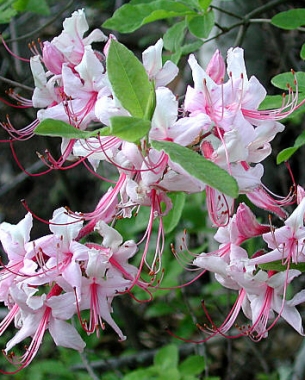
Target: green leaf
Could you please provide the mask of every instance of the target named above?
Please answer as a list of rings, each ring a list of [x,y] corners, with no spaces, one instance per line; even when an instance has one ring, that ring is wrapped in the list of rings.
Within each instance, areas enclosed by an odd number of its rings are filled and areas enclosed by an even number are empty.
[[[34,133],[37,135],[66,138],[71,139],[87,139],[87,138],[99,135],[110,135],[110,128],[106,127],[92,131],[83,131],[65,122],[60,120],[50,119],[45,119],[35,128]]]
[[[54,359],[50,359],[46,360],[40,360],[39,363],[35,363],[30,367],[29,372],[30,376],[29,377],[31,380],[38,377],[42,379],[51,378],[58,377],[56,378],[65,379],[73,379],[73,376],[71,372],[64,364],[64,363],[58,361]],[[34,375],[37,374],[36,376]]]
[[[17,13],[17,12],[13,7],[14,0],[0,0],[0,24],[9,23],[12,17],[14,17]]]
[[[288,159],[299,149],[296,147],[288,147],[290,148],[285,148],[285,149],[278,153],[276,160],[277,164],[280,164],[284,162],[288,161]]]
[[[115,116],[110,119],[111,123],[110,130],[110,134],[128,142],[137,142],[143,137],[148,134],[151,126],[151,121],[138,118],[123,116]]]
[[[0,24],[4,24],[9,23],[12,18],[17,14],[17,11],[13,9],[9,8],[11,9],[1,10],[0,11]]]
[[[143,118],[149,116],[153,113],[153,110],[148,108],[154,107],[152,98],[154,97],[153,85],[149,80],[148,76],[142,64],[135,56],[132,52],[119,42],[112,40],[110,46],[106,62],[108,75],[113,91],[115,95],[125,109],[134,117]]]
[[[162,369],[163,370],[175,368],[177,367],[179,359],[179,355],[177,346],[172,344],[164,347],[159,350],[156,354],[154,358],[154,365]]]
[[[281,107],[283,102],[283,97],[280,95],[267,95],[264,100],[263,100],[259,106],[259,110],[265,110],[276,109]]]
[[[130,0],[129,3],[131,5],[143,4],[147,4],[147,1],[149,0]],[[154,0],[150,0],[148,1],[152,1]]]
[[[102,26],[105,28],[116,30],[122,33],[129,33],[135,31],[143,25],[158,20],[181,16],[195,13],[192,9],[181,3],[171,0],[156,0],[149,3],[125,4],[116,10],[112,17],[105,21]]]
[[[272,17],[271,22],[273,25],[283,29],[290,30],[292,30],[302,26],[305,25],[305,9],[303,8],[297,8],[295,9],[291,9],[287,11],[281,12]]]
[[[158,377],[157,376],[156,380],[181,380],[181,377],[179,372],[177,368],[168,368],[165,370],[159,370]],[[140,379],[143,380],[143,379],[144,378]],[[151,378],[148,379],[151,380]]]
[[[169,193],[167,194],[171,200],[173,205],[172,209],[169,212],[169,213],[162,218],[165,233],[167,234],[174,230],[175,228],[178,224],[180,220],[184,206],[186,197],[186,194],[182,192],[175,192],[173,193]]]
[[[236,180],[231,176],[226,171],[215,164],[189,149],[174,143],[166,141],[152,141],[151,144],[156,150],[163,150],[170,158],[174,162],[178,164],[192,176],[198,179],[208,185],[233,198],[238,197],[238,188]]]
[[[271,79],[271,83],[276,87],[284,90],[288,90],[288,85],[291,86],[294,91],[296,91],[295,79],[297,81],[298,89],[299,92],[305,92],[305,73],[303,72],[296,72],[295,74],[295,78],[292,72],[286,72],[277,75]]]
[[[204,15],[199,15],[192,17],[191,16],[188,20],[188,27],[190,32],[195,36],[199,38],[204,38],[204,39],[208,38],[209,35],[214,25],[214,13],[211,9],[210,11],[203,14]]]
[[[268,263],[262,264],[257,265],[262,269],[265,270],[278,271],[278,272],[287,270],[287,265],[283,265],[282,261],[280,260],[272,262]],[[295,264],[290,262],[289,269],[296,269],[302,272],[305,272],[305,263],[302,262],[302,263]]]
[[[302,46],[300,53],[300,56],[302,60],[305,60],[305,42]]]
[[[277,164],[279,164],[288,160],[301,146],[305,145],[305,131],[303,131],[296,139],[293,147],[290,147],[283,150],[277,155],[277,159],[276,160]]]
[[[198,40],[191,43],[187,44],[186,44],[181,47],[181,51],[182,55],[187,55],[193,52],[198,50],[203,44],[205,42],[202,40]]]
[[[175,52],[181,48],[182,42],[184,38],[185,32],[187,26],[185,20],[184,20],[177,23],[176,23],[167,30],[163,37],[164,44],[164,48],[169,51],[174,52]]]
[[[156,368],[152,366],[144,369],[138,369],[131,372],[124,376],[123,380],[141,380],[146,379],[144,380],[153,379],[157,379],[158,374]]]
[[[45,15],[49,15],[50,13],[50,9],[46,1],[47,0],[18,0],[14,3],[14,7],[17,11],[21,11],[23,12],[27,11],[39,14]]]
[[[151,318],[162,317],[168,315],[172,315],[173,309],[172,305],[171,305],[167,302],[166,302],[159,300],[157,301],[159,302],[155,302],[149,305],[145,312],[145,318]],[[163,284],[162,282],[162,286],[164,286]]]
[[[179,286],[180,282],[179,283],[180,276],[182,273],[184,269],[181,264],[176,260],[167,260],[162,257],[162,264],[165,269],[164,276],[162,279],[162,289],[159,289],[154,292],[154,300],[161,299],[159,298],[164,299],[164,295],[171,293],[173,287]],[[167,257],[170,255],[166,255]],[[173,259],[173,257],[170,258]]]
[[[207,10],[210,5],[212,1],[213,0],[199,0],[199,3],[202,10]]]
[[[198,375],[202,373],[202,372],[205,368],[205,361],[203,357],[198,355],[193,355],[191,356],[190,356],[182,362],[179,366],[179,370],[182,375]]]
[[[288,102],[289,101],[282,97],[284,96],[278,95],[266,96],[266,97],[262,102],[259,107],[259,110],[263,110],[282,109],[282,114],[283,120],[289,119],[293,119],[294,124],[299,124],[303,115],[305,111],[305,104],[303,103],[305,98],[305,92],[300,92],[298,96],[298,104],[302,103],[302,105],[294,109],[292,107],[291,111],[291,113],[285,115],[285,111],[287,112],[289,111],[289,107],[285,108],[283,108],[283,103]],[[285,97],[289,99],[289,96]]]

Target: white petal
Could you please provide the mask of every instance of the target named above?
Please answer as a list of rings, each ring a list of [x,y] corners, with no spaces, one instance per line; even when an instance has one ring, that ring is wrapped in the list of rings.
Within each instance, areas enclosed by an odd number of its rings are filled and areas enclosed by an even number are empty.
[[[162,58],[163,40],[159,39],[156,44],[147,48],[142,54],[142,58],[143,64],[150,78],[154,78],[159,71],[162,67]]]
[[[80,336],[75,328],[70,324],[66,322],[53,318],[50,319],[49,326],[49,330],[52,337],[56,345],[74,349],[78,351],[82,352],[86,345]]]
[[[95,228],[96,232],[97,230],[103,238],[103,246],[109,248],[116,249],[122,244],[123,240],[121,235],[113,228],[109,226],[102,220],[96,224]]]

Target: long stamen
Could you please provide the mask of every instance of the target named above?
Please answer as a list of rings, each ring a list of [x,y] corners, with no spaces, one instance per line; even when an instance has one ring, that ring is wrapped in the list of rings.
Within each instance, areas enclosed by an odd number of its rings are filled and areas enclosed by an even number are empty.
[[[29,63],[30,61],[29,59],[18,56],[11,50],[10,49],[6,43],[2,35],[2,33],[0,33],[0,39],[6,50],[15,58],[22,61]]]

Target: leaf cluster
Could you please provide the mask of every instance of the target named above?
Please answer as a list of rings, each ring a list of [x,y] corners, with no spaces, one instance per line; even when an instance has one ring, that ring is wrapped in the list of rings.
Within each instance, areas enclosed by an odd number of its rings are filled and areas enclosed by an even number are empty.
[[[50,14],[50,10],[46,0],[0,0],[0,24],[9,23],[11,19],[19,13],[27,12],[31,12],[42,15],[46,15],[46,16]]]
[[[193,51],[198,50],[203,43],[209,36],[214,25],[215,19],[214,10],[210,8],[211,0],[194,0],[186,1],[164,0],[152,0],[148,1],[138,0],[133,0],[117,9],[113,16],[104,22],[102,26],[109,29],[115,30],[121,33],[131,33],[145,25],[160,20],[164,20],[168,21],[170,25],[164,36],[164,46],[171,54],[168,58],[174,62],[178,62],[181,56],[188,54]],[[188,33],[192,36],[192,40],[185,40]]]

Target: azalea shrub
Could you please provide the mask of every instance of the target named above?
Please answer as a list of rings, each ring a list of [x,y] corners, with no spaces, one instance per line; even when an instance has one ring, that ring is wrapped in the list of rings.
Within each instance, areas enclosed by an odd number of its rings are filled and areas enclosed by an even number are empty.
[[[104,190],[96,194],[95,207],[88,212],[59,205],[47,221],[43,221],[24,200],[26,215],[16,224],[5,222],[0,223],[0,238],[2,249],[0,300],[9,311],[0,324],[1,336],[13,324],[16,332],[3,349],[4,356],[17,368],[8,373],[16,373],[30,364],[39,350],[47,330],[56,345],[82,352],[86,345],[84,334],[80,333],[79,326],[88,335],[96,333],[99,338],[105,329],[113,329],[120,341],[126,340],[126,333],[117,320],[111,304],[115,298],[126,295],[136,302],[154,302],[154,294],[165,286],[167,255],[173,255],[185,270],[193,272],[192,278],[174,289],[199,282],[206,273],[211,273],[220,286],[233,291],[236,296],[228,315],[218,324],[203,301],[202,310],[207,322],[197,326],[201,335],[188,337],[191,342],[204,342],[216,336],[249,338],[257,342],[265,338],[280,319],[284,319],[299,335],[304,336],[302,317],[298,308],[305,300],[305,289],[294,292],[290,284],[303,274],[305,260],[304,241],[305,190],[291,172],[291,186],[284,195],[275,195],[264,183],[264,162],[272,152],[272,140],[286,129],[283,120],[303,110],[304,98],[300,95],[303,77],[293,71],[274,80],[286,89],[277,106],[268,108],[267,92],[257,77],[247,75],[243,47],[228,47],[225,57],[216,49],[206,66],[202,66],[194,53],[209,36],[214,25],[214,9],[210,1],[189,1],[151,1],[149,5],[136,1],[123,5],[103,26],[127,34],[147,23],[171,17],[180,17],[179,22],[168,29],[165,36],[144,50],[140,59],[113,34],[97,29],[90,32],[85,9],[77,9],[63,21],[62,33],[50,40],[31,45],[32,55],[28,61],[33,78],[34,90],[30,100],[11,89],[8,93],[19,109],[35,108],[36,118],[30,124],[22,127],[14,125],[9,116],[0,123],[7,136],[1,143],[10,145],[14,157],[22,169],[13,145],[18,142],[25,143],[34,136],[45,136],[58,142],[58,157],[48,150],[38,156],[44,165],[41,176],[53,171],[67,171],[81,165],[100,181]],[[184,206],[196,194],[203,194],[201,207],[207,212],[209,226],[214,229],[214,249],[206,246],[200,250],[188,246],[188,230],[172,242],[167,239],[181,220]],[[179,74],[178,64],[185,54],[192,79],[184,93],[176,95],[170,85]],[[301,134],[295,144],[280,153],[278,163],[286,161],[305,143]],[[31,237],[32,224],[41,221],[48,225],[49,233],[36,238]],[[141,214],[147,215],[144,231],[131,232]],[[32,339],[21,356],[15,355],[14,348],[28,338]],[[279,14],[271,21],[282,28],[287,19]],[[193,40],[184,44],[178,36],[191,32]],[[255,238],[259,243],[254,252],[246,247]],[[163,54],[165,48],[173,51],[164,59]],[[1,39],[9,55],[11,46]],[[242,324],[238,323],[240,314],[244,316]],[[261,208],[259,219],[254,212]],[[119,232],[123,222],[129,223]],[[71,322],[75,316],[79,323]]]

